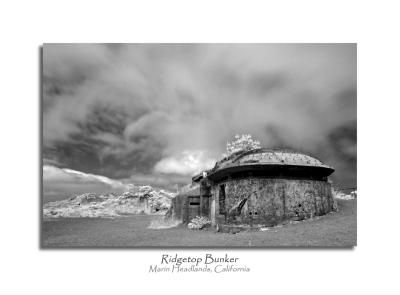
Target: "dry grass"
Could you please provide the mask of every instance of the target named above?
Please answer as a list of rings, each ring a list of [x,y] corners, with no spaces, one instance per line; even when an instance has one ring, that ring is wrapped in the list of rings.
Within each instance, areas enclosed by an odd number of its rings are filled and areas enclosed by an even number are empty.
[[[146,215],[127,216],[113,219],[93,218],[60,219],[42,222],[42,247],[172,247],[176,248],[190,246],[203,248],[226,247],[351,247],[356,245],[357,220],[356,215],[356,200],[338,200],[339,212],[331,213],[320,218],[295,224],[290,224],[260,232],[243,232],[236,234],[230,234],[216,233],[212,230],[192,231],[183,226],[164,229],[149,229],[150,222],[159,217]]]

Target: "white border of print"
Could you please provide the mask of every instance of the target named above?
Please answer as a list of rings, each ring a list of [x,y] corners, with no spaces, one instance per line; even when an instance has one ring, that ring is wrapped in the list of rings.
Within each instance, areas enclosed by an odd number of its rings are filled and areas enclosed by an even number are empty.
[[[399,239],[399,214],[400,200],[396,187],[398,175],[399,160],[395,154],[400,148],[395,126],[399,126],[398,117],[399,86],[398,79],[400,45],[398,35],[399,21],[396,1],[267,1],[236,1],[232,0],[172,1],[39,1],[10,1],[1,4],[2,65],[1,69],[2,93],[1,107],[2,145],[1,193],[0,293],[51,294],[188,294],[208,294],[210,289],[213,293],[246,294],[331,294],[336,293],[359,294],[384,294],[399,291],[398,268],[400,264]],[[39,162],[39,102],[39,45],[47,42],[358,42],[358,158],[359,162],[358,245],[354,250],[298,250],[294,249],[208,251],[216,255],[228,252],[252,268],[249,273],[205,274],[148,274],[148,263],[157,263],[162,253],[193,255],[203,255],[206,251],[197,250],[70,250],[39,250]]]

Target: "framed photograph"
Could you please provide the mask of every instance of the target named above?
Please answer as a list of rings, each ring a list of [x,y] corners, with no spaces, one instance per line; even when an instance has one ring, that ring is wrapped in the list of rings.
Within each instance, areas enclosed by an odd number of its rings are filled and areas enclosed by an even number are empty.
[[[398,210],[400,203],[396,190],[399,162],[397,158],[399,115],[398,82],[400,59],[398,1],[186,1],[182,0],[88,1],[23,1],[4,1],[0,4],[2,36],[1,87],[2,164],[0,270],[0,294],[86,294],[130,295],[135,294],[195,294],[263,295],[400,294],[397,267],[400,263]]]
[[[355,247],[357,242],[357,45],[353,43],[277,43],[205,44],[70,44],[48,43],[41,48],[42,74],[42,143],[41,248],[136,248],[182,248],[189,247],[206,248],[315,247]]]

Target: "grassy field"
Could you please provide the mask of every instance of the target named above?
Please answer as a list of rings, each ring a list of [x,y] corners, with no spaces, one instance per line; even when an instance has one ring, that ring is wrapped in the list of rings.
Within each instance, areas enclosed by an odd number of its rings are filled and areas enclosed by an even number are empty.
[[[242,232],[235,234],[216,233],[212,230],[197,231],[189,230],[182,226],[174,228],[153,230],[148,228],[151,222],[156,216],[141,215],[121,217],[113,219],[101,218],[69,218],[45,220],[42,225],[42,247],[48,248],[69,247],[169,247],[179,248],[188,246],[205,248],[226,247],[351,247],[356,245],[357,219],[356,214],[356,200],[345,201],[338,199],[339,212],[331,213],[313,220],[309,220],[295,224],[290,224],[260,232]]]

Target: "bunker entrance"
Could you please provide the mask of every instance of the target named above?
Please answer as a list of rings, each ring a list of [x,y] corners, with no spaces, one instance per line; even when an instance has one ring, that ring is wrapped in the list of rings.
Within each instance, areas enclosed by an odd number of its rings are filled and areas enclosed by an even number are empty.
[[[224,214],[226,213],[225,202],[225,196],[226,198],[225,191],[225,185],[223,184],[219,186],[219,212],[220,214]]]
[[[202,198],[201,211],[201,215],[209,218],[210,216],[210,196],[203,196]]]

